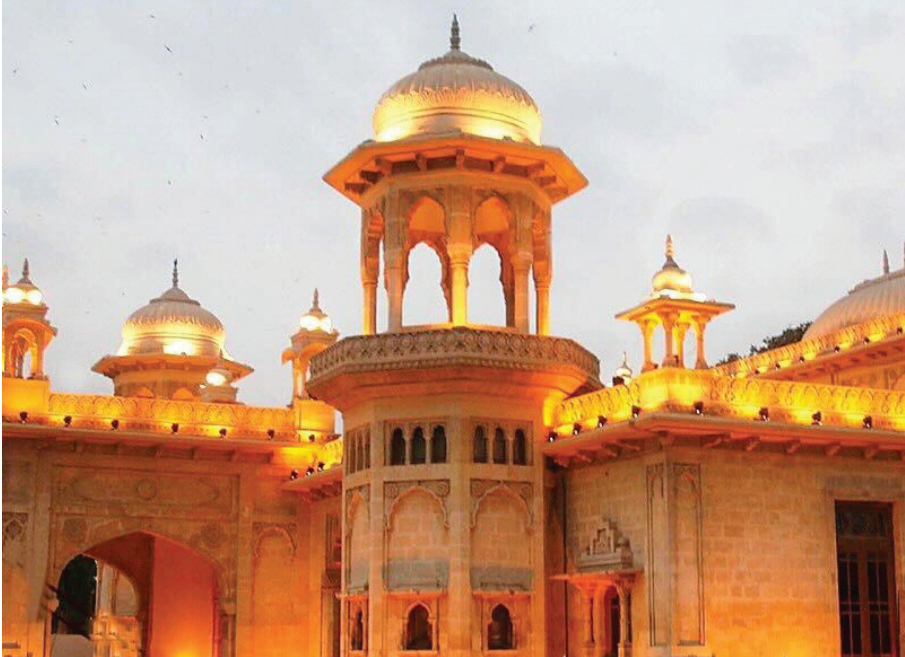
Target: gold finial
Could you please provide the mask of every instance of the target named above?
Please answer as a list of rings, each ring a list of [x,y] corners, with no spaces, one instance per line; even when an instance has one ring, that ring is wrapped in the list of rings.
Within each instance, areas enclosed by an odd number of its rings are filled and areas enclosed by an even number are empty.
[[[883,254],[883,274],[885,275],[890,273],[890,268],[888,256],[886,249],[884,249]]]
[[[454,12],[453,19],[451,28],[450,45],[451,50],[460,51],[460,32],[459,25],[456,14]]]
[[[666,255],[667,259],[673,259],[674,255],[674,247],[673,240],[670,233],[669,235],[668,233],[666,241]]]
[[[22,275],[23,279],[29,279],[30,269],[28,258],[25,258],[23,262]]]
[[[178,259],[174,257],[173,265],[172,280],[172,284],[173,288],[178,288]]]
[[[312,310],[320,310],[319,305],[319,293],[318,288],[315,288],[313,295]]]

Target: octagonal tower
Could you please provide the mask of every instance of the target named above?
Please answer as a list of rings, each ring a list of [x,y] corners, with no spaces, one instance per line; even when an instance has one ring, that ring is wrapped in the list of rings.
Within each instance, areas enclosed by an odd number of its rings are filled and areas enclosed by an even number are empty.
[[[449,655],[474,655],[497,649],[541,657],[545,651],[544,470],[540,450],[553,406],[569,394],[598,387],[598,360],[574,341],[550,337],[551,207],[587,185],[585,178],[560,150],[540,144],[541,114],[526,90],[462,50],[455,18],[448,52],[396,83],[380,100],[374,115],[375,140],[365,141],[325,175],[325,181],[361,207],[361,275],[363,291],[363,335],[343,339],[310,358],[309,394],[341,410],[344,420],[344,553],[342,633],[343,655],[368,652],[390,656],[417,649]],[[449,321],[429,326],[407,326],[402,313],[410,251],[423,241],[439,255]],[[468,270],[473,251],[484,243],[492,246],[499,256],[507,319],[502,327],[475,326],[469,322],[467,304]],[[388,312],[386,333],[377,334],[377,287],[382,265]],[[536,336],[530,333],[529,275],[536,284]]]

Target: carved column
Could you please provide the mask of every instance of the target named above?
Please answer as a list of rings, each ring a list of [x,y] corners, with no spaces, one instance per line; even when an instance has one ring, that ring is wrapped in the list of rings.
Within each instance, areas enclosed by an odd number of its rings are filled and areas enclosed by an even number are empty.
[[[593,657],[595,640],[594,633],[594,598],[592,592],[585,588],[581,588],[582,607],[585,609],[584,618],[584,635],[583,640],[584,654],[588,657]]]
[[[446,191],[447,209],[447,251],[450,262],[452,285],[451,321],[454,326],[465,326],[468,322],[468,268],[473,249],[470,200],[470,192],[467,188],[451,187]]]
[[[642,372],[649,371],[655,369],[655,364],[652,357],[652,337],[656,326],[654,322],[648,320],[642,324],[642,331],[644,350],[644,362],[642,368]]]
[[[674,339],[675,335],[674,330],[677,318],[674,313],[669,313],[662,317],[664,332],[665,355],[661,366],[666,367],[671,367],[675,366],[675,362]]]
[[[407,254],[404,249],[407,231],[406,219],[401,212],[398,192],[392,191],[386,196],[386,237],[384,247],[384,278],[388,301],[388,332],[396,332],[402,329],[402,317],[405,269],[405,261]]]
[[[629,589],[623,584],[617,584],[616,588],[619,599],[619,625],[620,631],[618,649],[618,657],[629,657],[630,644],[629,637],[629,616],[630,612],[629,605]]]
[[[372,210],[362,209],[361,224],[361,261],[360,266],[363,291],[363,302],[362,313],[363,325],[362,330],[364,335],[373,335],[376,331],[377,284],[379,275],[379,255],[380,231],[379,222],[376,227],[372,221]]]
[[[514,308],[513,325],[519,333],[529,333],[529,320],[528,277],[531,264],[531,254],[526,252],[519,252],[512,255],[512,265],[514,280]]]
[[[551,220],[549,206],[545,210],[538,212],[533,222],[533,268],[536,296],[536,329],[538,335],[550,335],[550,313],[549,294],[552,274]]]
[[[684,368],[685,366],[685,352],[684,345],[687,332],[690,327],[690,324],[686,322],[681,322],[675,325],[674,331],[675,331],[678,362],[678,366]]]
[[[593,612],[594,648],[593,653],[595,657],[605,657],[607,642],[604,630],[606,626],[606,611],[604,603],[604,599],[606,590],[606,586],[596,586],[593,592]]]
[[[696,339],[696,360],[695,367],[699,369],[706,369],[708,366],[705,355],[704,342],[704,337],[707,319],[697,318],[694,323],[694,327]]]

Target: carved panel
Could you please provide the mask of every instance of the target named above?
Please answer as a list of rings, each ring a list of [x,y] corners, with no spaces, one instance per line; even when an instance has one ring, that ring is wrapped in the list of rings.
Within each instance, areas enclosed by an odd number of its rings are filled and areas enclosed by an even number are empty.
[[[530,528],[533,524],[533,487],[531,483],[493,480],[472,479],[471,484],[471,496],[472,500],[471,511],[471,527],[475,526],[478,510],[483,499],[490,493],[496,489],[503,488],[509,493],[520,499],[524,506],[527,517],[526,525]]]
[[[34,480],[32,463],[21,461],[8,461],[4,460],[2,466],[2,480],[3,502],[7,504],[12,503],[27,503],[32,498]]]
[[[649,641],[652,646],[669,645],[669,583],[670,576],[669,565],[667,486],[664,475],[665,465],[660,463],[648,466],[646,471],[647,501],[647,574],[649,602],[648,606],[650,635]]]
[[[446,501],[450,491],[450,485],[448,480],[411,480],[413,481],[389,482],[384,483],[384,517],[385,527],[389,528],[391,524],[392,512],[400,496],[410,489],[419,488],[429,493],[439,504],[443,517],[444,526],[448,528],[448,509]]]

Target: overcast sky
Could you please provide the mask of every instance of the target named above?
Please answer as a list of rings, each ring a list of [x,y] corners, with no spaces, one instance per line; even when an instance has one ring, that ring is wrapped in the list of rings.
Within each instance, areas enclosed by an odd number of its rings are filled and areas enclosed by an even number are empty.
[[[124,318],[169,286],[171,260],[179,256],[182,287],[224,322],[230,354],[257,370],[240,384],[240,400],[275,405],[289,401],[292,377],[279,358],[318,285],[323,306],[344,336],[360,332],[358,208],[321,181],[324,172],[371,134],[371,111],[384,90],[423,61],[446,51],[451,13],[459,12],[463,50],[487,61],[530,91],[544,115],[543,141],[562,148],[591,181],[588,188],[554,208],[553,333],[574,338],[599,356],[608,379],[625,349],[637,369],[641,354],[638,328],[612,318],[647,295],[669,231],[675,237],[678,261],[708,295],[738,306],[707,329],[710,360],[814,316],[856,283],[879,274],[883,247],[899,268],[905,231],[905,17],[901,2],[811,0],[751,2],[397,2],[123,2],[7,0],[3,5],[3,255],[16,281],[23,254],[31,259],[33,280],[44,290],[58,335],[48,352],[46,367],[57,390],[110,393],[113,385],[89,369],[102,355],[116,351]],[[438,266],[417,254],[406,304],[407,321],[438,318]],[[502,316],[502,296],[490,254],[479,251],[472,275],[472,315],[478,322]]]

